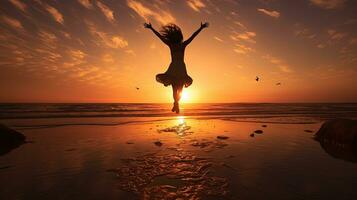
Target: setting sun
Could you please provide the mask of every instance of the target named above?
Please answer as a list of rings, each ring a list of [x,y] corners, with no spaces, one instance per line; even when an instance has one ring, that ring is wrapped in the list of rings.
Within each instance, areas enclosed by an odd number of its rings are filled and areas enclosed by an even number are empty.
[[[181,95],[182,95],[181,100],[184,104],[185,103],[189,102],[190,98],[190,97],[187,91],[184,90]]]

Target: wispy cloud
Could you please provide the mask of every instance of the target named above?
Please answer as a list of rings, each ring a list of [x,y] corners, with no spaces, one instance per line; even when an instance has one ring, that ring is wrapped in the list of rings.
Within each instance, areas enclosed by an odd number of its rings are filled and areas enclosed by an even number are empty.
[[[8,25],[16,29],[23,29],[23,27],[22,23],[18,20],[4,15],[4,16],[1,17],[3,22]]]
[[[268,54],[268,55],[263,56],[263,60],[264,59],[273,64],[277,66],[280,70],[281,71],[287,73],[292,73],[293,71],[289,65],[288,65],[283,61],[282,60],[272,56]]]
[[[202,0],[188,0],[187,3],[190,8],[197,12],[200,12],[201,9],[206,7],[206,6],[203,2]]]
[[[123,38],[120,36],[114,36],[111,38],[111,42],[108,43],[108,46],[111,46],[113,48],[123,48],[128,46],[128,42]]]
[[[45,8],[51,15],[55,21],[61,24],[65,23],[64,22],[63,15],[55,8],[49,5],[45,4]]]
[[[15,7],[24,12],[26,12],[26,8],[27,8],[26,4],[22,2],[19,0],[9,0]]]
[[[38,35],[41,41],[42,41],[47,44],[53,43],[57,41],[57,37],[52,33],[42,30],[41,29],[38,33]]]
[[[93,7],[93,6],[90,0],[77,0],[81,5],[88,9],[92,9]]]
[[[69,55],[70,60],[66,62],[64,62],[63,66],[66,67],[72,67],[76,66],[81,65],[86,62],[85,59],[85,58],[87,55],[87,54],[80,50],[76,49],[71,49],[67,51],[68,57]]]
[[[256,33],[254,32],[247,31],[242,33],[237,33],[233,35],[231,35],[231,39],[233,39],[235,41],[245,41],[251,43],[256,43],[255,39],[254,38],[256,37]]]
[[[220,42],[224,42],[222,39],[216,36],[215,35],[214,39]]]
[[[256,10],[267,15],[274,18],[278,18],[280,17],[280,13],[277,11],[272,10],[268,10],[261,8],[260,8]]]
[[[58,40],[57,36],[54,34],[44,30],[39,30],[37,34],[39,39],[42,43],[41,45],[46,49],[56,50],[55,49],[57,48],[58,44],[57,45]]]
[[[234,21],[234,24],[238,25],[240,28],[246,30],[247,28],[244,24],[238,21]]]
[[[241,44],[236,44],[234,50],[233,48],[234,52],[241,54],[247,54],[254,51],[253,49],[245,45]]]
[[[176,20],[168,10],[159,9],[158,7],[150,8],[142,3],[136,0],[127,0],[127,3],[128,7],[135,11],[136,13],[146,21],[150,21],[148,20],[152,19],[156,20],[158,23],[162,24],[165,24],[173,22],[177,21]]]
[[[314,5],[324,9],[336,9],[344,6],[344,3],[347,1],[345,0],[310,0],[310,2]]]
[[[316,34],[312,33],[311,32],[308,28],[300,28],[302,29],[298,29],[294,31],[294,35],[298,37],[300,37],[308,39],[312,39],[316,37]]]
[[[349,44],[352,45],[356,45],[357,43],[357,37],[355,38],[350,39]]]
[[[349,34],[345,33],[339,32],[333,29],[329,29],[327,32],[329,36],[330,39],[333,40],[340,40],[348,35]]]
[[[97,29],[93,23],[87,22],[86,22],[90,33],[94,36],[98,38],[101,43],[105,45],[107,47],[116,49],[119,48],[124,48],[128,46],[128,42],[122,37],[118,35],[111,35],[101,31],[97,30]]]
[[[107,19],[110,22],[114,22],[115,20],[114,16],[114,12],[107,6],[101,2],[100,1],[96,1],[97,6],[99,7],[101,11]]]

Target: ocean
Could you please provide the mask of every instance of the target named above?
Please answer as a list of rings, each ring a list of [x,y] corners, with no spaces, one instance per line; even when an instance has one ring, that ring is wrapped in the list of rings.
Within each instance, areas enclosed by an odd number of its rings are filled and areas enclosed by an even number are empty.
[[[272,118],[276,119],[301,118],[312,120],[323,120],[337,118],[357,118],[357,103],[213,103],[209,104],[181,104],[181,115],[189,117],[201,116],[202,117],[227,117],[237,119],[267,119]],[[101,117],[161,117],[176,116],[171,111],[171,104],[134,103],[2,103],[0,106],[0,119],[25,119],[48,118],[78,118]]]

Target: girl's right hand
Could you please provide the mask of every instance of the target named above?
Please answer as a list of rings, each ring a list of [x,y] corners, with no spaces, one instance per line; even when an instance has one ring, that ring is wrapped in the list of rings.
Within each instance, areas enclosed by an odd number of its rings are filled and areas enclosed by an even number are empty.
[[[208,22],[202,23],[201,21],[201,28],[204,29],[202,28],[206,28],[210,25],[209,24]]]
[[[144,28],[146,28],[151,29],[152,27],[151,23],[144,23]]]

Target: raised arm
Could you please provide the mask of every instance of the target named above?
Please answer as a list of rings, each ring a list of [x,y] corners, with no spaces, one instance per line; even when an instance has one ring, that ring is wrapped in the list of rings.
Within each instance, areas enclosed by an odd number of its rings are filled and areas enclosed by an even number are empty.
[[[152,27],[151,23],[144,23],[144,27],[149,29],[152,30],[155,35],[160,38],[160,39],[163,43],[168,44],[164,37],[157,31]]]
[[[202,23],[201,21],[201,25],[199,29],[192,34],[190,38],[185,41],[184,40],[184,45],[187,45],[191,43],[192,41],[201,31],[202,30],[205,28],[207,28],[209,25],[209,23],[205,22],[207,23]]]

